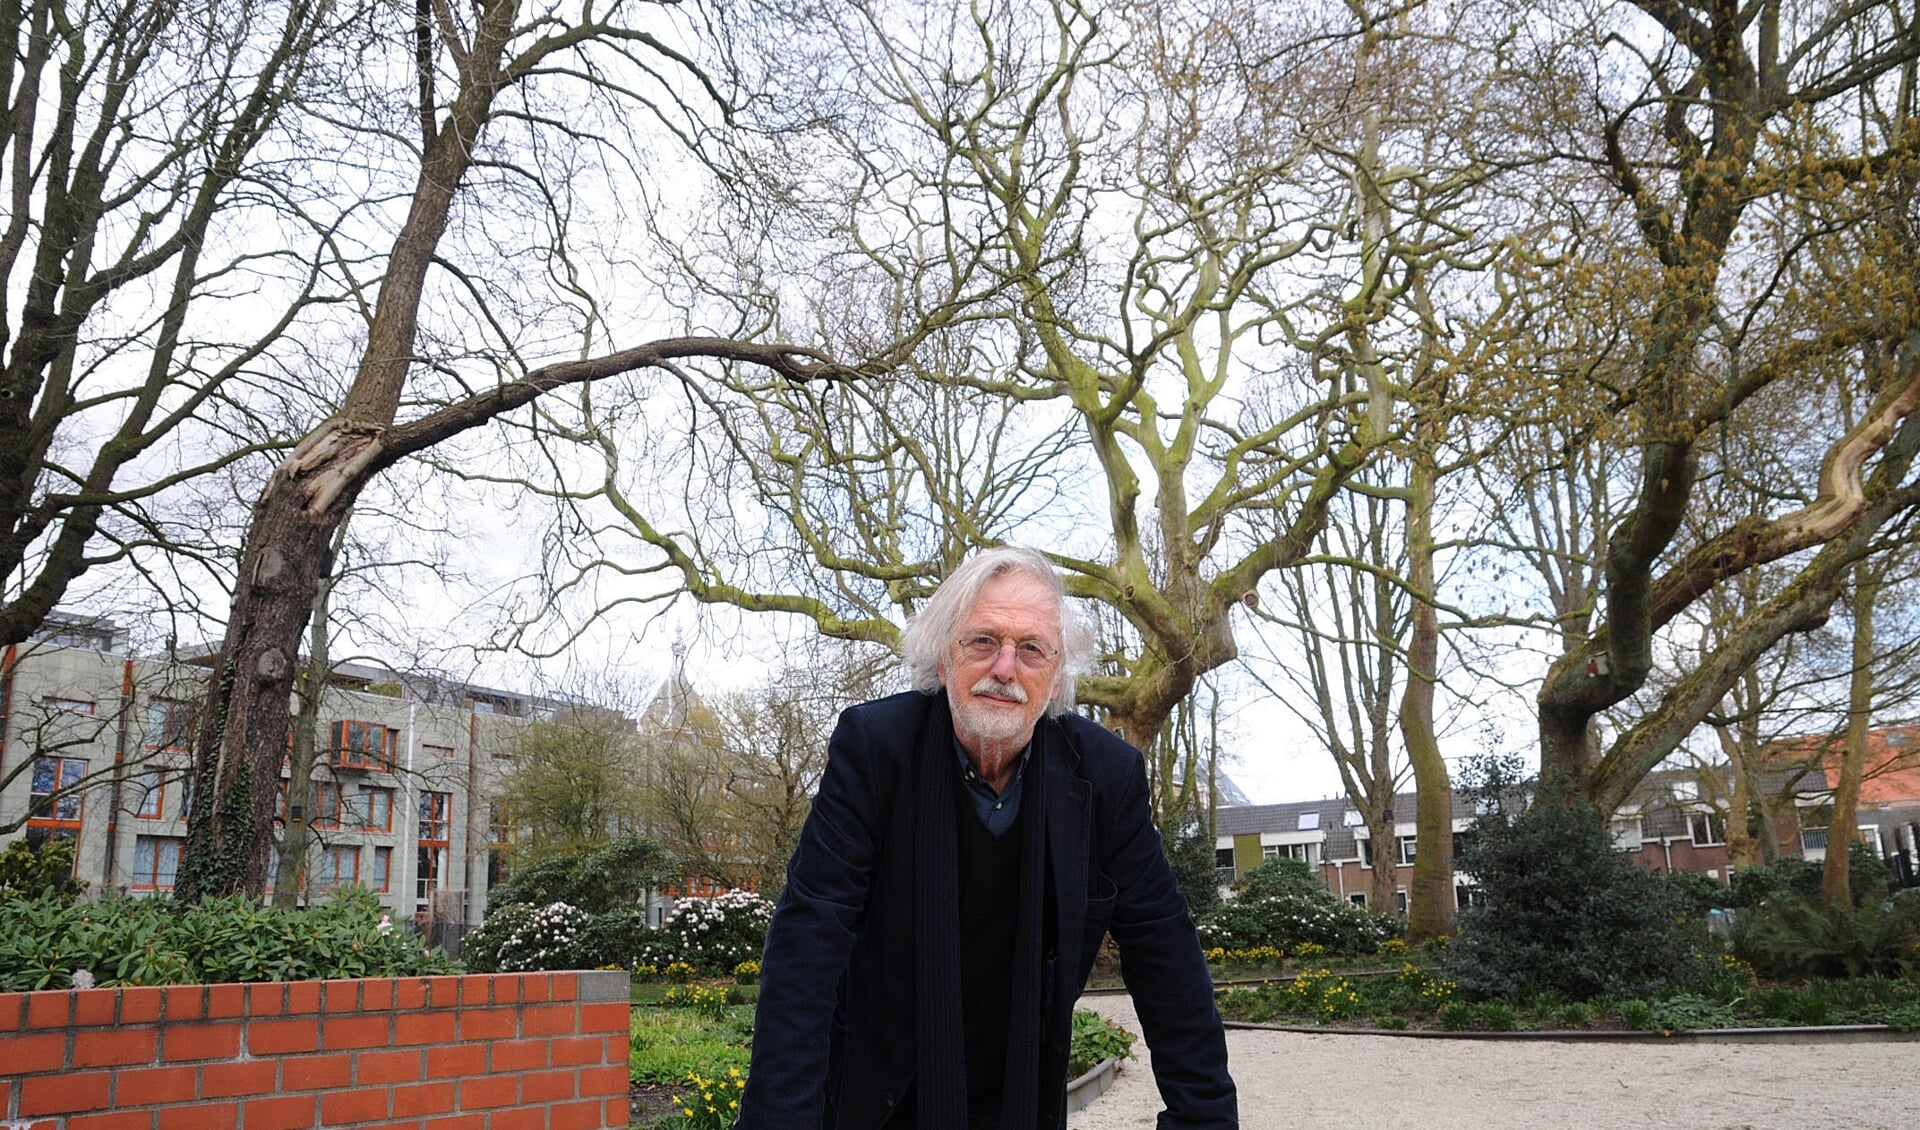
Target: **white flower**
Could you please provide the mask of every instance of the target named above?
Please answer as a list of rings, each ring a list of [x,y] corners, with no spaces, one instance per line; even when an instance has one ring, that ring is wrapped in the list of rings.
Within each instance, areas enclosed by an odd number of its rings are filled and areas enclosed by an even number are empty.
[[[96,983],[94,975],[90,971],[83,969],[76,969],[71,974],[72,988],[78,990],[94,988]]]

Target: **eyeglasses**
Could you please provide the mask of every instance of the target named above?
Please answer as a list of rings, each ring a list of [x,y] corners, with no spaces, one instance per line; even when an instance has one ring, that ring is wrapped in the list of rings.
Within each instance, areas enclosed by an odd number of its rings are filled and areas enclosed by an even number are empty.
[[[1058,659],[1058,651],[1037,640],[1005,640],[990,634],[981,633],[960,637],[956,642],[957,649],[967,660],[980,662],[996,659],[1003,646],[1013,646],[1018,664],[1030,670],[1046,670]]]

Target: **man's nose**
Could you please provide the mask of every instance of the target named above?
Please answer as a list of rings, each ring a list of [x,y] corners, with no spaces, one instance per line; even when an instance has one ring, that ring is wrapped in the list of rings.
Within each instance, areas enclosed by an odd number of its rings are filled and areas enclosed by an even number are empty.
[[[1002,642],[995,654],[991,672],[995,678],[1003,682],[1012,682],[1017,674],[1018,666],[1018,657],[1017,644],[1010,642]]]

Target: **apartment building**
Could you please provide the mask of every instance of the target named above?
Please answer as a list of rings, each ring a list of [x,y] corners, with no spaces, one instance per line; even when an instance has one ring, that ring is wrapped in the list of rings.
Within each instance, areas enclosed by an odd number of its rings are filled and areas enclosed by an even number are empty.
[[[1396,904],[1383,910],[1405,914],[1418,843],[1414,793],[1395,796],[1393,843],[1377,847],[1357,810],[1343,798],[1270,805],[1221,807],[1216,814],[1216,864],[1222,887],[1229,887],[1240,872],[1272,858],[1292,858],[1312,867],[1330,891],[1367,906],[1373,868],[1384,865],[1394,868]],[[1735,873],[1726,837],[1730,788],[1725,767],[1655,770],[1608,822],[1617,847],[1641,867],[1658,873],[1691,872],[1729,883]],[[1899,883],[1914,884],[1920,853],[1920,727],[1877,731],[1870,746],[1868,772],[1857,819],[1860,839],[1888,863]],[[1779,855],[1824,860],[1827,844],[1827,817],[1839,771],[1831,740],[1812,738],[1781,743],[1770,749],[1760,783]],[[1475,815],[1470,799],[1456,792],[1452,832],[1457,850]],[[1459,906],[1472,900],[1472,876],[1456,871],[1454,882]]]
[[[369,887],[399,917],[412,917],[439,933],[482,921],[488,888],[499,878],[511,831],[494,796],[506,749],[528,722],[575,706],[571,703],[493,688],[406,676],[369,665],[337,666],[323,700],[310,818],[316,841],[299,882],[304,900],[350,882]],[[171,889],[185,840],[191,739],[207,672],[204,659],[132,656],[122,631],[109,621],[52,619],[33,642],[8,649],[0,663],[0,830],[0,846],[14,839],[75,841],[77,876],[101,891],[141,894]],[[290,796],[283,782],[281,815],[303,799]]]

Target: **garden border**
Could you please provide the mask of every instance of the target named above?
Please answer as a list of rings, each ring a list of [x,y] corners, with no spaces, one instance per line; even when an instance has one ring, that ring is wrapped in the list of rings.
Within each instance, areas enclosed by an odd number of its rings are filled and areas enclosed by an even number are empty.
[[[1680,1042],[1707,1043],[1795,1043],[1920,1042],[1920,1031],[1899,1029],[1884,1025],[1860,1025],[1676,1030],[1669,1032],[1622,1030],[1450,1031],[1442,1029],[1383,1029],[1264,1024],[1238,1021],[1222,1021],[1227,1029],[1287,1032],[1314,1035],[1373,1036],[1404,1038],[1585,1042],[1667,1043]]]
[[[1066,1094],[1068,1111],[1073,1112],[1084,1110],[1113,1086],[1116,1080],[1121,1060],[1117,1057],[1110,1057],[1103,1060],[1067,1084]]]

